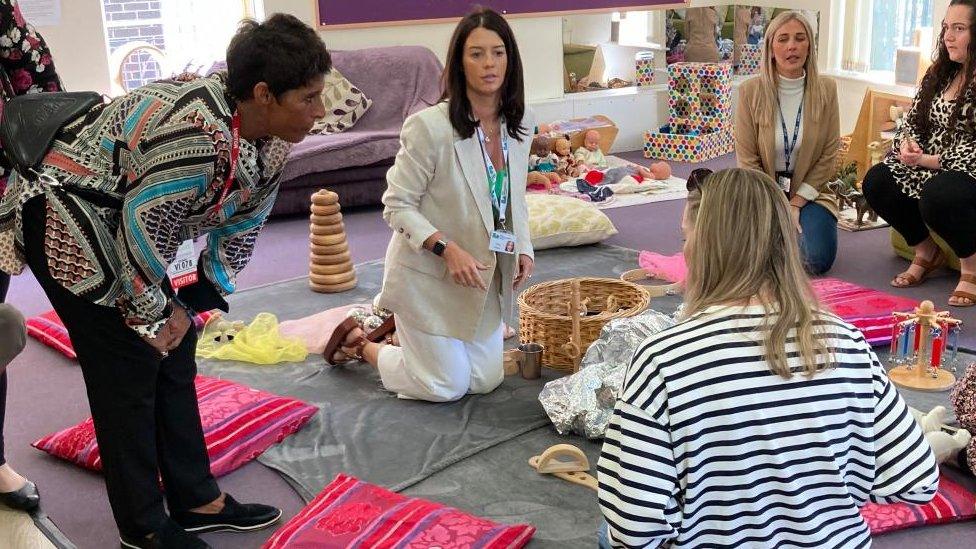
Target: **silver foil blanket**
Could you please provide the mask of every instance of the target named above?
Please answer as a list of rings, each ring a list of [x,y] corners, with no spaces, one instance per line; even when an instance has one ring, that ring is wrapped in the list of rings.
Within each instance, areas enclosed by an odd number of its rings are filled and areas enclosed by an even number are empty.
[[[644,339],[676,323],[671,316],[653,310],[649,310],[637,316],[612,320],[605,325],[596,341],[591,344],[581,361],[580,372],[547,383],[538,398],[559,434],[573,432],[591,439],[603,437],[613,411],[616,399],[628,367],[636,351]]]

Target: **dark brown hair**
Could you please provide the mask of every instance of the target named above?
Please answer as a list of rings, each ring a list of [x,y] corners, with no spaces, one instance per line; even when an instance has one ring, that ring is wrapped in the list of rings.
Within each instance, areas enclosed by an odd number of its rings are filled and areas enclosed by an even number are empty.
[[[918,87],[918,102],[908,122],[917,129],[920,138],[924,143],[931,135],[931,123],[930,112],[932,104],[937,94],[941,94],[960,70],[965,70],[964,81],[950,117],[948,127],[950,132],[955,132],[963,108],[968,102],[968,97],[972,95],[973,72],[974,60],[976,60],[976,0],[951,0],[950,6],[966,6],[970,8],[969,31],[969,40],[966,65],[951,60],[944,42],[945,28],[940,31],[937,48],[933,58],[933,63],[926,72]],[[967,125],[972,131],[973,121],[967,120]]]
[[[452,125],[457,133],[464,138],[469,138],[474,134],[478,121],[474,119],[470,102],[467,96],[467,83],[463,68],[464,48],[467,38],[474,29],[483,28],[497,33],[502,40],[506,50],[507,66],[501,91],[501,102],[498,113],[506,120],[508,134],[515,139],[521,141],[523,136],[529,135],[527,129],[522,127],[522,121],[525,111],[523,68],[518,48],[512,31],[506,20],[494,10],[484,7],[477,7],[460,21],[451,39],[442,80],[442,94],[440,101],[449,100],[449,114]]]

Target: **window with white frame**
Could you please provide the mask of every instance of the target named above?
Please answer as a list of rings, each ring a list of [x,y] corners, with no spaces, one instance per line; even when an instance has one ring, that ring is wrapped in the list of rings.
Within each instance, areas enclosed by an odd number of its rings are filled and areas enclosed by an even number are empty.
[[[103,12],[110,59],[114,94],[119,94],[154,80],[188,70],[197,72],[206,71],[214,62],[223,61],[226,47],[242,18],[261,16],[262,0],[102,0]]]
[[[899,47],[918,46],[928,49],[933,25],[933,0],[849,0],[844,3],[844,26],[845,36],[842,60],[842,69],[862,72],[875,71],[894,71],[896,51]]]

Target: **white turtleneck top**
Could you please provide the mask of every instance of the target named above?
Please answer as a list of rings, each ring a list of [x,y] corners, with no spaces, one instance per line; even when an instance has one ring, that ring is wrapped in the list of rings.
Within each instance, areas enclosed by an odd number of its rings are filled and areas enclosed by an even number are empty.
[[[786,159],[784,143],[783,122],[785,122],[787,133],[787,138],[791,144],[795,127],[796,118],[804,98],[805,75],[795,79],[787,78],[778,74],[779,100],[779,106],[782,113],[782,120],[779,111],[775,112],[776,122],[774,123],[775,133],[774,139],[776,156],[775,169],[778,172],[786,170]],[[807,113],[803,111],[795,146],[790,157],[790,171],[795,170],[797,157],[802,139]],[[819,194],[815,188],[808,184],[802,182],[796,193],[808,200],[815,200]]]

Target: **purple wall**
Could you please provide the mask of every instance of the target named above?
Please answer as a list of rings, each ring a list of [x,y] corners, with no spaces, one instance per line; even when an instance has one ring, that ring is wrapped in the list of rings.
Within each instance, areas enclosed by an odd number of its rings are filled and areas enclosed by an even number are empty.
[[[614,11],[620,9],[638,9],[644,7],[651,9],[659,5],[683,3],[684,0],[467,0],[400,0],[396,1],[384,0],[317,0],[320,25],[338,25],[401,22],[415,20],[455,18],[463,16],[476,4],[485,5],[505,14],[515,15],[586,10]]]

